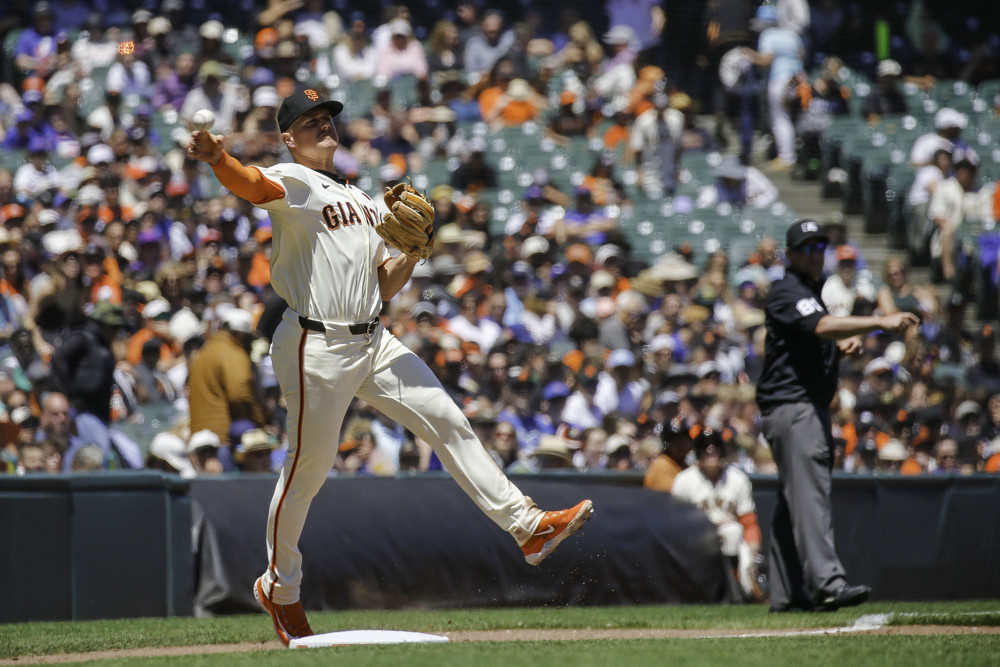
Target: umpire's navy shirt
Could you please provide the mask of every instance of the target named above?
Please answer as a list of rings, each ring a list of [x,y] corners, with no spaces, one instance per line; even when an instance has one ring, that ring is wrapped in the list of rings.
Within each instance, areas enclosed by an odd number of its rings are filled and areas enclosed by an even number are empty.
[[[763,413],[780,404],[807,401],[825,409],[829,406],[837,389],[838,373],[838,349],[835,341],[824,339],[814,333],[820,319],[828,313],[821,299],[822,280],[815,282],[789,268],[783,278],[772,284],[765,302],[765,318],[766,336],[764,365],[757,387],[757,401]]]

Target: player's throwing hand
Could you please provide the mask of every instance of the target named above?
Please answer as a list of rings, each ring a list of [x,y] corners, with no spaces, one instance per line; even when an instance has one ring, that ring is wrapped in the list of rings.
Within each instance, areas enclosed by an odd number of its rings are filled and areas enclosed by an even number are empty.
[[[191,141],[187,151],[188,155],[193,158],[207,163],[211,165],[217,164],[222,157],[224,136],[220,135],[215,135],[208,131],[195,131],[191,133]]]

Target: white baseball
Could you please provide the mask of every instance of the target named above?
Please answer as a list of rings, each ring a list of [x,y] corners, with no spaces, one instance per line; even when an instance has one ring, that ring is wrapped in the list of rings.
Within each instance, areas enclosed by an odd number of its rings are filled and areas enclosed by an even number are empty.
[[[192,118],[192,123],[195,130],[200,131],[206,131],[211,129],[215,121],[215,115],[210,109],[203,109],[196,112],[195,113]]]

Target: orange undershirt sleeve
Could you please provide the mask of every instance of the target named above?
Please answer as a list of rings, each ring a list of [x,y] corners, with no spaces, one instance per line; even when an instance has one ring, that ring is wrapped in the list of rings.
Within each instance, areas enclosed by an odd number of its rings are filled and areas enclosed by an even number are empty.
[[[739,522],[744,526],[744,540],[750,544],[761,545],[762,536],[756,513],[748,513],[739,517]]]
[[[223,151],[222,158],[212,167],[221,184],[238,196],[255,205],[263,204],[284,197],[284,190],[280,185],[269,179],[256,167],[248,167],[243,165],[235,158]]]

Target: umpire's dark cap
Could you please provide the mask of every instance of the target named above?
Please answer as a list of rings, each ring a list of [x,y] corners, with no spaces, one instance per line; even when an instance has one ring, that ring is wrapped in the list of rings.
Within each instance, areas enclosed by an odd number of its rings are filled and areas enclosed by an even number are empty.
[[[829,238],[818,222],[808,219],[800,219],[791,225],[786,234],[786,247],[793,249],[797,248],[810,241],[816,240],[825,242],[829,242]]]
[[[283,100],[277,114],[277,120],[281,132],[287,132],[290,127],[300,116],[317,107],[324,107],[328,109],[332,116],[337,116],[343,109],[343,104],[338,101],[325,99],[323,95],[314,89],[311,88],[296,92]]]

